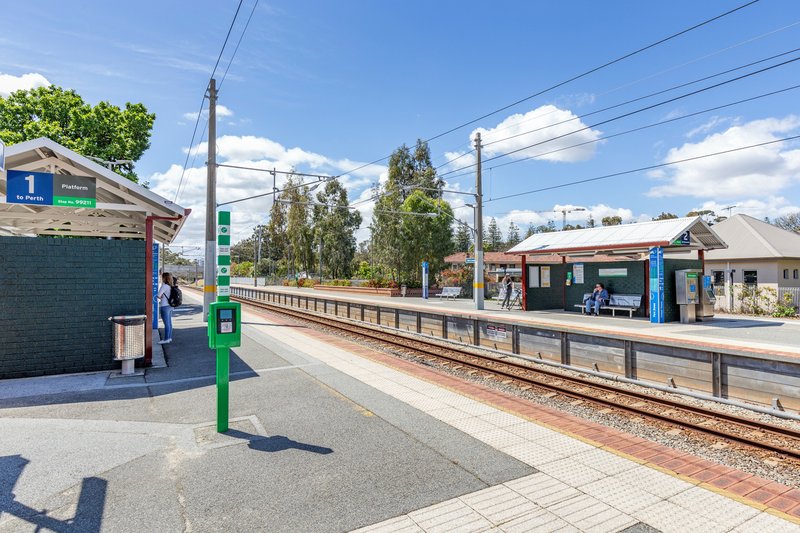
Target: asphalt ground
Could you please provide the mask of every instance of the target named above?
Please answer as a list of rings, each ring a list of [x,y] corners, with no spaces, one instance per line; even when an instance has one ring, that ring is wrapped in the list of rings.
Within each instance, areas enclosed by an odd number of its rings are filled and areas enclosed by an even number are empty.
[[[298,347],[278,342],[267,332],[271,326],[244,323],[242,347],[231,350],[231,431],[223,437],[215,432],[214,354],[209,348],[197,301],[190,295],[175,319],[174,342],[164,348],[169,367],[148,370],[146,376],[105,380],[95,376],[75,376],[84,390],[65,392],[55,379],[49,393],[47,381],[3,382],[0,387],[16,387],[14,394],[0,396],[0,531],[345,531],[372,524],[467,493],[533,473],[531,467],[406,404],[320,362]]]

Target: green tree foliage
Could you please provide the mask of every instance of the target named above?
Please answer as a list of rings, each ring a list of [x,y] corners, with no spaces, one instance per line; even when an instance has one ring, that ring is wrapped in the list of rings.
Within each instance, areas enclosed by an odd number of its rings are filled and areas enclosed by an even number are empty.
[[[444,257],[452,253],[453,248],[451,226],[453,218],[452,210],[447,202],[437,199],[433,200],[421,190],[416,190],[408,196],[400,208],[406,213],[430,213],[436,215],[431,217],[411,215],[403,216],[401,222],[401,231],[402,241],[399,249],[402,262],[402,275],[399,281],[417,284],[421,279],[421,261],[428,261],[430,272],[435,274],[441,271],[444,266]]]
[[[266,251],[262,250],[263,255],[275,266],[273,272],[283,274],[286,270],[286,261],[288,245],[288,241],[286,233],[287,223],[287,205],[276,201],[272,205],[270,212],[270,220],[266,227]],[[278,265],[282,262],[282,267]]]
[[[316,241],[322,243],[323,273],[334,279],[342,279],[351,277],[353,259],[356,253],[356,241],[354,233],[360,226],[362,221],[361,213],[348,209],[349,202],[347,192],[338,180],[332,180],[327,182],[324,189],[317,194],[317,202],[324,205],[315,205],[313,211],[313,219]]]
[[[556,230],[555,223],[551,220],[544,225],[535,226],[532,224],[530,224],[526,232],[526,238],[539,233],[545,233],[558,231]]]
[[[692,210],[686,214],[686,217],[695,217],[700,216],[705,222],[711,223],[718,218],[713,210]]]
[[[596,222],[594,218],[590,215],[587,220],[586,225],[587,228],[592,228],[596,227]]]
[[[496,219],[492,216],[486,230],[484,250],[488,252],[493,252],[502,251],[501,249],[503,245],[503,235],[497,224]]]
[[[168,265],[191,265],[195,262],[184,257],[178,252],[174,252],[165,246],[162,250],[162,260],[163,264]]]
[[[469,228],[463,224],[455,223],[455,233],[453,238],[454,242],[454,252],[469,252],[472,245],[472,234]]]
[[[608,216],[602,218],[601,222],[603,226],[608,226],[621,225],[622,223],[622,217],[618,216]]]
[[[506,248],[509,249],[519,243],[521,240],[519,229],[519,227],[511,220],[507,233]]]
[[[74,91],[51,86],[13,92],[6,98],[0,97],[0,139],[9,145],[41,137],[46,137],[82,155],[94,157],[104,160],[125,160],[138,161],[149,146],[155,115],[147,112],[147,108],[141,103],[126,103],[124,109],[104,101],[94,106],[88,104]],[[118,173],[133,181],[139,181],[132,165],[114,168]]]
[[[398,213],[403,210],[404,202],[416,191],[435,205],[438,194],[428,189],[439,189],[444,183],[438,178],[430,158],[430,153],[426,143],[419,140],[413,152],[404,144],[390,156],[387,182],[381,187],[376,187],[375,193],[378,198],[373,215],[371,227],[374,246],[374,258],[383,274],[389,276],[394,280],[407,279],[417,276],[418,265],[414,266],[407,258],[407,254],[399,253],[408,244],[404,239],[408,234],[408,228],[418,223],[422,224],[420,217],[411,217],[411,221],[405,221],[409,217]],[[452,237],[448,225],[448,235],[441,243],[452,247]],[[431,249],[428,245],[422,249]]]
[[[302,186],[302,179],[292,174],[285,183],[279,199],[287,205],[286,226],[286,260],[289,274],[293,275],[302,270],[307,273],[313,268],[314,260],[312,249],[313,231],[311,227],[311,194],[308,187]]]
[[[800,234],[800,212],[795,213],[779,217],[775,219],[774,224],[779,227],[786,230],[795,232]]]
[[[661,214],[654,218],[653,219],[654,221],[663,220],[675,219],[679,217],[678,216],[672,213],[668,212],[662,212]]]

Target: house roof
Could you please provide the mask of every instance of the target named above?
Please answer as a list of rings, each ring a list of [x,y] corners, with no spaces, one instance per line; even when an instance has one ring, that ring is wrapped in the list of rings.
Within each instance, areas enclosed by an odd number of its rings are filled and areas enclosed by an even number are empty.
[[[737,214],[715,225],[713,230],[723,238],[728,245],[727,249],[709,251],[705,256],[707,260],[760,259],[787,258],[800,259],[800,234],[785,230],[747,215]]]
[[[59,175],[85,176],[96,179],[96,208],[89,208],[11,203],[0,203],[0,234],[13,235],[66,235],[144,239],[146,216],[178,217],[178,220],[154,220],[153,227],[155,240],[168,244],[176,237],[190,211],[69,149],[47,138],[38,138],[10,146],[5,149],[6,169],[49,173]],[[5,172],[0,175],[0,199],[5,202],[7,190],[7,178]]]
[[[673,219],[556,232],[542,233],[533,235],[509,250],[510,254],[532,254],[587,255],[595,253],[637,253],[644,252],[653,247],[663,247],[665,251],[698,249],[707,250],[726,247],[725,242],[699,216]],[[690,244],[676,244],[686,232],[689,232]]]

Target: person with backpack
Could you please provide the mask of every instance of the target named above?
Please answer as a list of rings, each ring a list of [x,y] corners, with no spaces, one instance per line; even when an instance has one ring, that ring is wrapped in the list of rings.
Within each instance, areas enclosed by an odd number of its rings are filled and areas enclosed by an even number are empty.
[[[170,273],[164,272],[162,275],[162,282],[157,294],[157,300],[159,307],[159,313],[164,324],[164,338],[158,344],[167,344],[172,342],[172,315],[173,307],[170,302],[175,291],[173,289],[173,279]]]
[[[505,292],[503,302],[502,300],[501,309],[504,308],[511,309],[510,303],[513,290],[513,282],[510,276],[507,273],[502,280],[502,287]]]

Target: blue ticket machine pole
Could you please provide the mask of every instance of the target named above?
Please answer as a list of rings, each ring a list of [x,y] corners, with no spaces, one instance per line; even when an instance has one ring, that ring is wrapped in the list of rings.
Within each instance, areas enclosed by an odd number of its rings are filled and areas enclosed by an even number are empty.
[[[664,269],[663,248],[659,247],[650,248],[649,296],[650,308],[650,323],[665,323],[664,295]]]
[[[424,299],[428,299],[429,293],[429,280],[428,282],[429,274],[429,263],[425,260],[422,264],[422,296]]]

